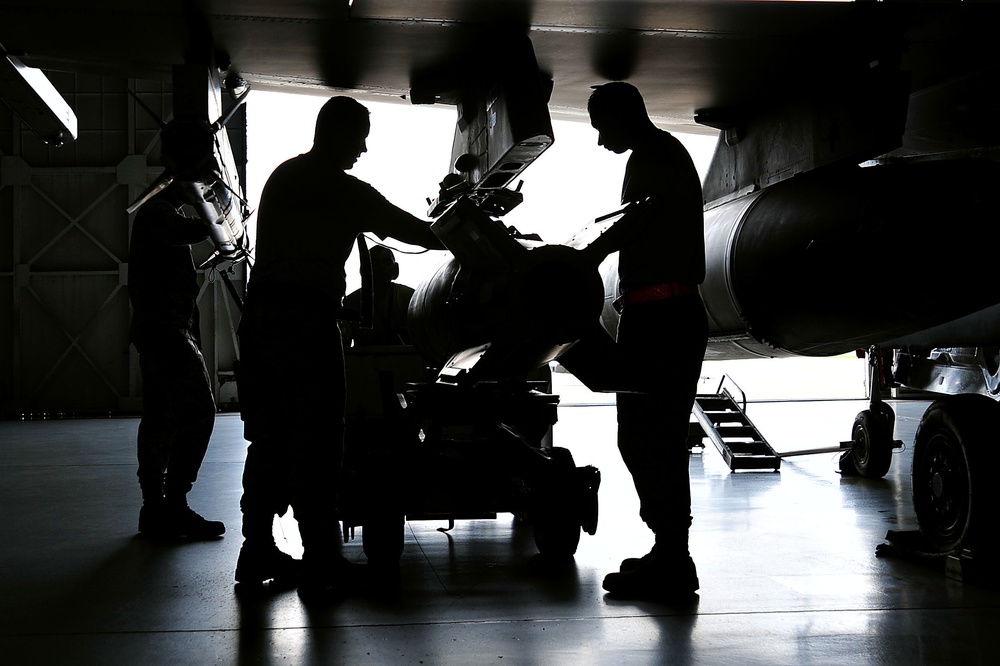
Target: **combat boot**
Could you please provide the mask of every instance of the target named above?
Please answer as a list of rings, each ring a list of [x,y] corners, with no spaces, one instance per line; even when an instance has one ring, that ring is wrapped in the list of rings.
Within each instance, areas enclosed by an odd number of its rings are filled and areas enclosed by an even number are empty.
[[[257,546],[244,542],[238,558],[235,574],[236,583],[246,586],[256,586],[271,581],[273,585],[293,587],[300,583],[302,572],[302,562],[281,551],[273,542],[269,544],[264,544]]]
[[[620,565],[619,571],[627,573],[633,571],[637,568],[650,560],[654,555],[656,548],[655,544],[652,549],[646,554],[638,558],[627,558],[622,561]]]
[[[635,563],[623,562],[623,566],[635,566],[626,571],[608,574],[603,581],[603,587],[613,599],[644,600],[675,604],[692,602],[697,596],[696,592],[700,586],[694,561],[688,556],[667,557],[653,549],[645,558],[635,558]]]
[[[224,523],[220,521],[214,521],[206,519],[189,507],[186,500],[178,501],[165,501],[162,509],[160,527],[158,536],[169,538],[183,538],[193,540],[202,540],[211,539],[223,536],[226,530]]]
[[[305,603],[314,604],[331,603],[360,593],[368,589],[368,571],[365,565],[351,562],[341,555],[337,554],[319,559],[310,556],[307,550],[303,557],[303,575],[298,590],[298,595]]]
[[[158,536],[163,529],[164,513],[163,474],[146,474],[140,476],[140,487],[143,503],[140,509],[138,523],[138,532],[145,536]]]
[[[332,527],[318,520],[299,517],[299,528],[303,546],[303,567],[302,580],[298,589],[298,595],[304,602],[320,604],[332,602],[357,594],[367,588],[367,566],[353,563],[342,556],[339,532],[339,522],[334,522]]]
[[[144,502],[140,509],[138,523],[138,532],[144,536],[155,537],[162,536],[164,529],[164,508],[162,499],[159,501],[150,501]]]

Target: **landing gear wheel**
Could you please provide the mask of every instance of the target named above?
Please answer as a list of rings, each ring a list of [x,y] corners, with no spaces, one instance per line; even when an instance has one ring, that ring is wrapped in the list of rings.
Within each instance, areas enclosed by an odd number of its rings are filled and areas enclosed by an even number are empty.
[[[874,403],[871,409],[860,412],[855,418],[852,430],[852,448],[843,455],[840,460],[841,471],[849,476],[855,474],[868,478],[883,478],[888,471],[892,462],[894,416],[890,407],[884,403]]]
[[[575,483],[576,469],[570,452],[564,448],[554,447],[549,450],[552,470],[545,480],[544,486],[538,489],[532,513],[533,536],[537,548],[542,555],[555,558],[567,558],[575,555],[581,536],[580,507]]]
[[[934,402],[926,411],[917,429],[912,470],[912,499],[920,530],[926,546],[934,552],[945,553],[977,545],[977,541],[983,541],[988,522],[995,509],[996,494],[989,483],[997,455],[991,442],[986,441],[987,435],[995,425],[999,409],[992,400],[978,395],[960,395]]]

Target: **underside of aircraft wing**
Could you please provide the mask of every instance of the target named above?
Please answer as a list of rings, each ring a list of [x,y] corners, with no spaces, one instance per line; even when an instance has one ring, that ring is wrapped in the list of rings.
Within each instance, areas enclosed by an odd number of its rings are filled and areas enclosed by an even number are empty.
[[[184,63],[212,63],[258,88],[321,93],[348,90],[416,103],[464,104],[467,117],[475,96],[477,120],[460,119],[459,126],[486,127],[493,98],[482,93],[483,83],[515,77],[514,90],[536,72],[544,82],[542,112],[584,117],[591,86],[613,79],[629,80],[641,90],[651,114],[662,127],[719,134],[720,139],[704,186],[711,267],[705,290],[717,337],[742,336],[752,348],[720,353],[831,353],[884,336],[899,337],[990,305],[988,295],[903,326],[894,320],[868,328],[839,325],[848,321],[875,322],[885,304],[852,310],[855,279],[827,278],[824,303],[848,300],[827,326],[802,305],[806,294],[790,291],[782,308],[768,311],[784,278],[766,272],[776,266],[789,271],[827,245],[808,202],[799,196],[791,207],[774,206],[785,194],[768,190],[807,172],[817,188],[838,202],[862,196],[860,189],[842,189],[843,175],[824,175],[824,170],[850,168],[868,160],[885,162],[924,155],[994,159],[1000,131],[993,119],[1000,108],[1000,62],[990,45],[1000,6],[994,3],[886,2],[882,3],[608,0],[442,0],[414,3],[402,0],[297,1],[171,0],[143,5],[123,0],[98,0],[84,4],[62,0],[0,0],[0,41],[7,56],[34,68],[167,79]],[[843,253],[870,246],[870,228],[879,229],[882,257],[903,243],[883,230],[903,230],[914,220],[889,197],[879,200],[888,222],[860,223],[861,217],[831,221]],[[528,155],[515,167],[490,161],[467,176],[502,177],[500,188],[552,142],[544,115],[534,115]],[[966,199],[992,177],[989,173],[969,183],[923,187],[943,212],[953,199]],[[919,229],[924,238],[947,219],[923,215]],[[792,248],[788,266],[766,259],[780,248]],[[454,157],[479,149],[474,130]],[[838,276],[835,253],[827,248],[828,276]],[[896,301],[907,314],[920,310],[904,299]],[[769,207],[782,211],[780,218],[762,213]]]
[[[502,65],[508,35],[529,35],[541,70],[555,81],[550,106],[554,113],[582,114],[591,85],[614,79],[628,79],[645,92],[650,110],[662,124],[699,131],[692,119],[700,113],[711,122],[749,112],[756,103],[797,96],[804,90],[825,86],[834,78],[881,60],[904,58],[915,89],[924,89],[953,77],[956,71],[973,70],[988,57],[994,6],[965,3],[839,3],[704,1],[680,2],[593,0],[512,0],[504,2],[445,0],[415,3],[398,0],[304,0],[297,2],[216,0],[145,3],[109,0],[80,3],[58,0],[4,0],[0,5],[0,44],[31,66],[47,69],[116,74],[147,78],[168,78],[172,68],[209,43],[258,89],[314,90],[349,89],[393,96],[420,95],[422,86],[446,74],[456,86],[491,63]]]

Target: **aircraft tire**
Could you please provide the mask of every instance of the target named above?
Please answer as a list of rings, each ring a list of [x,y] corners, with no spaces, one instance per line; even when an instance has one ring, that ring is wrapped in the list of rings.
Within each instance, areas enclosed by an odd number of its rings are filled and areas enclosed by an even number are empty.
[[[880,409],[862,411],[856,416],[852,429],[852,437],[853,445],[849,453],[842,461],[842,470],[855,472],[864,478],[883,478],[891,466],[893,447],[891,409],[886,404],[883,408],[891,411],[888,415]]]
[[[945,553],[989,543],[989,522],[996,508],[996,496],[990,477],[994,472],[998,455],[993,441],[986,441],[1000,419],[1000,407],[990,399],[979,395],[967,394],[936,401],[927,409],[916,431],[912,472],[912,500],[923,541],[931,552]]]

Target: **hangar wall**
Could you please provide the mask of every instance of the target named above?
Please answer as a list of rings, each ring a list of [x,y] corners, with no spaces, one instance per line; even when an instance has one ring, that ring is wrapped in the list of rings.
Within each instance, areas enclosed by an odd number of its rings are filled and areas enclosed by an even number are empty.
[[[162,170],[159,154],[159,124],[131,98],[129,88],[165,120],[169,120],[172,103],[169,82],[80,75],[50,72],[49,77],[79,117],[78,141],[59,148],[46,146],[5,104],[0,104],[0,417],[9,418],[29,416],[110,415],[136,413],[141,409],[142,389],[137,354],[129,344],[128,249],[131,219],[125,209]],[[235,329],[239,314],[222,283],[209,271],[201,271],[199,304],[202,314],[203,350],[220,406],[235,406],[234,368],[238,357]],[[229,124],[230,137],[244,181],[246,158],[245,110],[240,110]],[[194,249],[196,263],[207,257],[212,249],[207,241]],[[245,282],[245,272],[233,276],[239,290]]]

